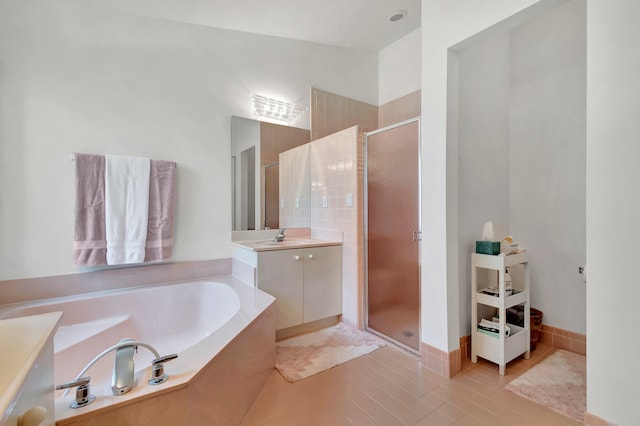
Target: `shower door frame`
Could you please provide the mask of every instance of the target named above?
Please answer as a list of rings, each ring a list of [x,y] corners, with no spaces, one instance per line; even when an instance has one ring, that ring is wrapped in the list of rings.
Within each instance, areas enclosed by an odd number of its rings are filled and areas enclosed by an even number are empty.
[[[278,166],[278,183],[279,181],[279,161],[277,161],[266,165],[262,167],[261,190],[261,204],[262,202],[261,211],[262,216],[261,219],[261,229],[279,229],[279,217],[278,220],[278,227],[274,227],[267,224],[267,169],[272,168],[270,167]],[[278,196],[275,203],[279,206],[280,195],[278,191]],[[279,182],[278,187],[279,189]]]
[[[420,355],[422,307],[421,301],[422,239],[422,173],[421,150],[421,121],[419,116],[405,120],[377,129],[373,131],[364,133],[363,148],[364,190],[363,188],[364,212],[364,299],[364,326],[365,330],[388,341],[401,348],[415,355]],[[418,124],[418,133],[417,137],[418,151],[418,221],[417,225],[418,263],[418,348],[413,348],[369,327],[369,305],[368,301],[369,283],[369,278],[368,274],[369,268],[368,243],[369,239],[368,196],[368,137],[389,131],[415,122]]]

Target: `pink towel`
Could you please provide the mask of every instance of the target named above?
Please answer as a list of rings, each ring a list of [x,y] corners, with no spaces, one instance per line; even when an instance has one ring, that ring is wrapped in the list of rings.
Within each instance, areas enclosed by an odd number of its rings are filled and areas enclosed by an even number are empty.
[[[106,241],[105,218],[105,179],[105,156],[82,154],[75,154],[76,177],[75,182],[75,214],[73,262],[75,266],[91,266],[106,265]]]
[[[174,232],[175,186],[175,162],[156,160],[151,160],[150,169],[149,208],[147,238],[146,243],[145,262],[149,262],[165,260],[171,257],[172,251]]]

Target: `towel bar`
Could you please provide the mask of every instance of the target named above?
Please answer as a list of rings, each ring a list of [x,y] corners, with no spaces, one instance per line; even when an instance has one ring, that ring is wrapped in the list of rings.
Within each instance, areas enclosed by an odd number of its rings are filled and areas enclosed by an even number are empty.
[[[76,153],[72,153],[71,156],[71,160],[74,161],[75,161],[76,157],[75,159]],[[172,162],[175,168],[176,166],[177,168],[177,162]]]

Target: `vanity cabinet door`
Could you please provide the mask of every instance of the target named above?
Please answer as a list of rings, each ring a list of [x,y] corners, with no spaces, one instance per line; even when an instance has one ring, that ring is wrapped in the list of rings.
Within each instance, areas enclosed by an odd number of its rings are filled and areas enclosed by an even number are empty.
[[[341,314],[342,310],[342,246],[330,246],[326,247],[308,248],[304,249],[304,305],[303,310],[305,323]]]
[[[258,259],[258,287],[276,298],[276,329],[282,329],[303,323],[303,262],[304,249],[289,249],[260,252]]]

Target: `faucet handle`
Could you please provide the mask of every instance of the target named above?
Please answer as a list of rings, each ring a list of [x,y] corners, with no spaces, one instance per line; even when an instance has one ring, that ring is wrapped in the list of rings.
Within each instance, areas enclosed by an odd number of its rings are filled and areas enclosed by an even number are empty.
[[[179,356],[176,354],[171,354],[154,359],[151,363],[152,367],[151,377],[148,381],[148,385],[157,385],[165,382],[169,377],[168,375],[164,373],[164,363],[172,360],[177,358]]]
[[[76,400],[69,404],[70,408],[74,409],[86,406],[90,404],[95,400],[95,396],[90,394],[90,376],[85,376],[71,381],[60,384],[55,387],[56,390],[69,389],[67,388],[77,387],[76,392],[75,399]]]
[[[151,364],[154,366],[157,364],[160,364],[177,358],[179,356],[176,354],[172,354],[164,356],[152,360]]]
[[[67,382],[57,385],[56,385],[55,389],[57,390],[61,390],[74,387],[81,386],[89,385],[90,381],[90,376],[86,376],[84,377],[78,378],[72,381]]]

